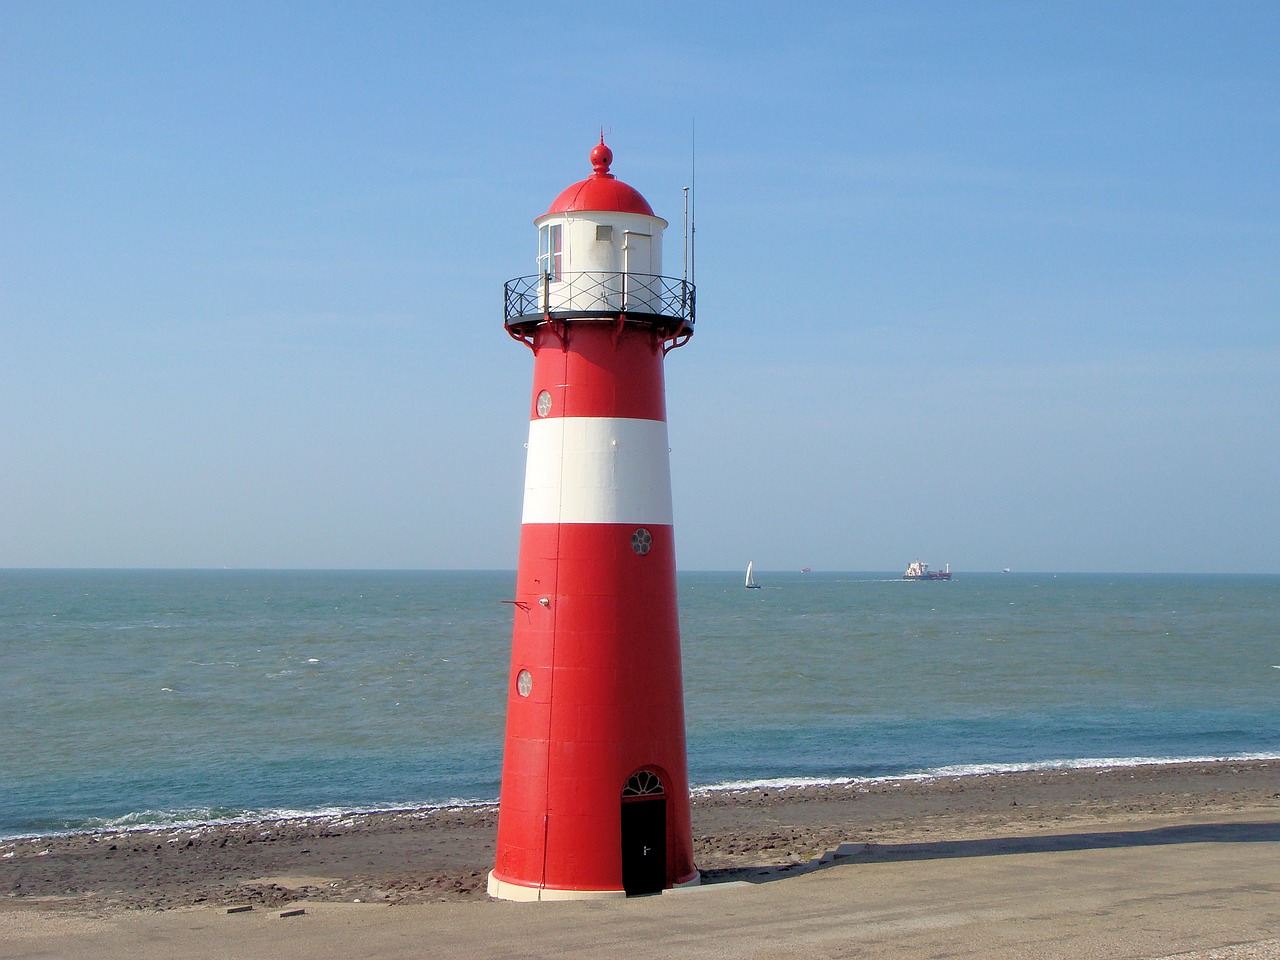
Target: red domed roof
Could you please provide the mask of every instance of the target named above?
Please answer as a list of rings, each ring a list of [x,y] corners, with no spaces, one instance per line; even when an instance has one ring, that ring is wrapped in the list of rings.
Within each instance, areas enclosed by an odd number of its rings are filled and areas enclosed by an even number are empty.
[[[655,216],[650,205],[640,193],[608,172],[613,159],[612,151],[605,144],[602,137],[599,144],[594,147],[590,155],[594,172],[592,176],[570,186],[560,193],[545,215],[582,211],[604,211],[634,213],[649,216]]]

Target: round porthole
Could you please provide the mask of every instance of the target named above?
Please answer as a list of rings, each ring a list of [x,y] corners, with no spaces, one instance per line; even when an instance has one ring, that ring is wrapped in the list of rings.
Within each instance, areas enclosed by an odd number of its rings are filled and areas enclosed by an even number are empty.
[[[522,670],[518,673],[516,683],[517,691],[521,697],[528,697],[532,689],[532,678],[531,673],[527,670]]]
[[[646,555],[652,549],[652,535],[646,528],[639,528],[634,533],[631,539],[631,545],[634,552],[641,556]]]
[[[552,397],[548,391],[544,390],[538,394],[536,401],[536,409],[537,413],[540,417],[544,417],[548,416],[552,408]]]

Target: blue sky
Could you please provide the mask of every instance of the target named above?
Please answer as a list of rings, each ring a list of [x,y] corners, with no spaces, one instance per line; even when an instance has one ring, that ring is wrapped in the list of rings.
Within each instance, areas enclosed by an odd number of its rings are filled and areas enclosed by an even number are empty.
[[[535,271],[537,217],[563,187],[589,173],[587,155],[602,125],[616,156],[614,170],[669,220],[666,273],[679,275],[681,205],[696,131],[698,335],[666,361],[679,562],[685,568],[897,570],[916,557],[962,570],[1247,572],[1280,568],[1280,201],[1280,6],[1271,3],[745,4],[732,7],[487,4],[79,4],[0,1],[0,566],[513,568],[518,538],[531,355],[502,331],[502,282]]]

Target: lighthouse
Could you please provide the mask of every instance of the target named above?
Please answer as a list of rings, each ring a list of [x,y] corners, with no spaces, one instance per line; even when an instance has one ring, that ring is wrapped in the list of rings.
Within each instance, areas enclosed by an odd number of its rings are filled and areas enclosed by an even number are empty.
[[[662,234],[667,225],[640,193],[610,173],[613,155],[602,137],[590,152],[592,175],[565,188],[535,223],[538,230],[538,273],[505,284],[505,325],[509,334],[532,350],[534,360],[521,534],[517,572],[496,859],[487,887],[492,896],[513,900],[590,899],[656,892],[699,879],[693,863],[664,381],[664,357],[694,333],[694,289],[688,279],[662,276]]]

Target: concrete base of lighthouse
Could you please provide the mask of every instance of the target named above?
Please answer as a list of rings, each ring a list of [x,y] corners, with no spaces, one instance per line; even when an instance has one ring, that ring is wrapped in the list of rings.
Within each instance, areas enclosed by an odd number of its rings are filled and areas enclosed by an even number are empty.
[[[511,901],[523,902],[582,900],[595,900],[625,898],[628,894],[623,890],[591,890],[561,889],[527,886],[502,880],[495,876],[495,872],[491,870],[488,875],[487,892],[490,897]],[[680,889],[701,885],[701,873],[696,871],[690,879],[676,883],[669,889]]]
[[[622,898],[626,896],[625,890],[592,890],[558,889],[520,885],[499,879],[491,870],[488,876],[487,892],[492,898],[523,902],[570,900],[592,900]]]

